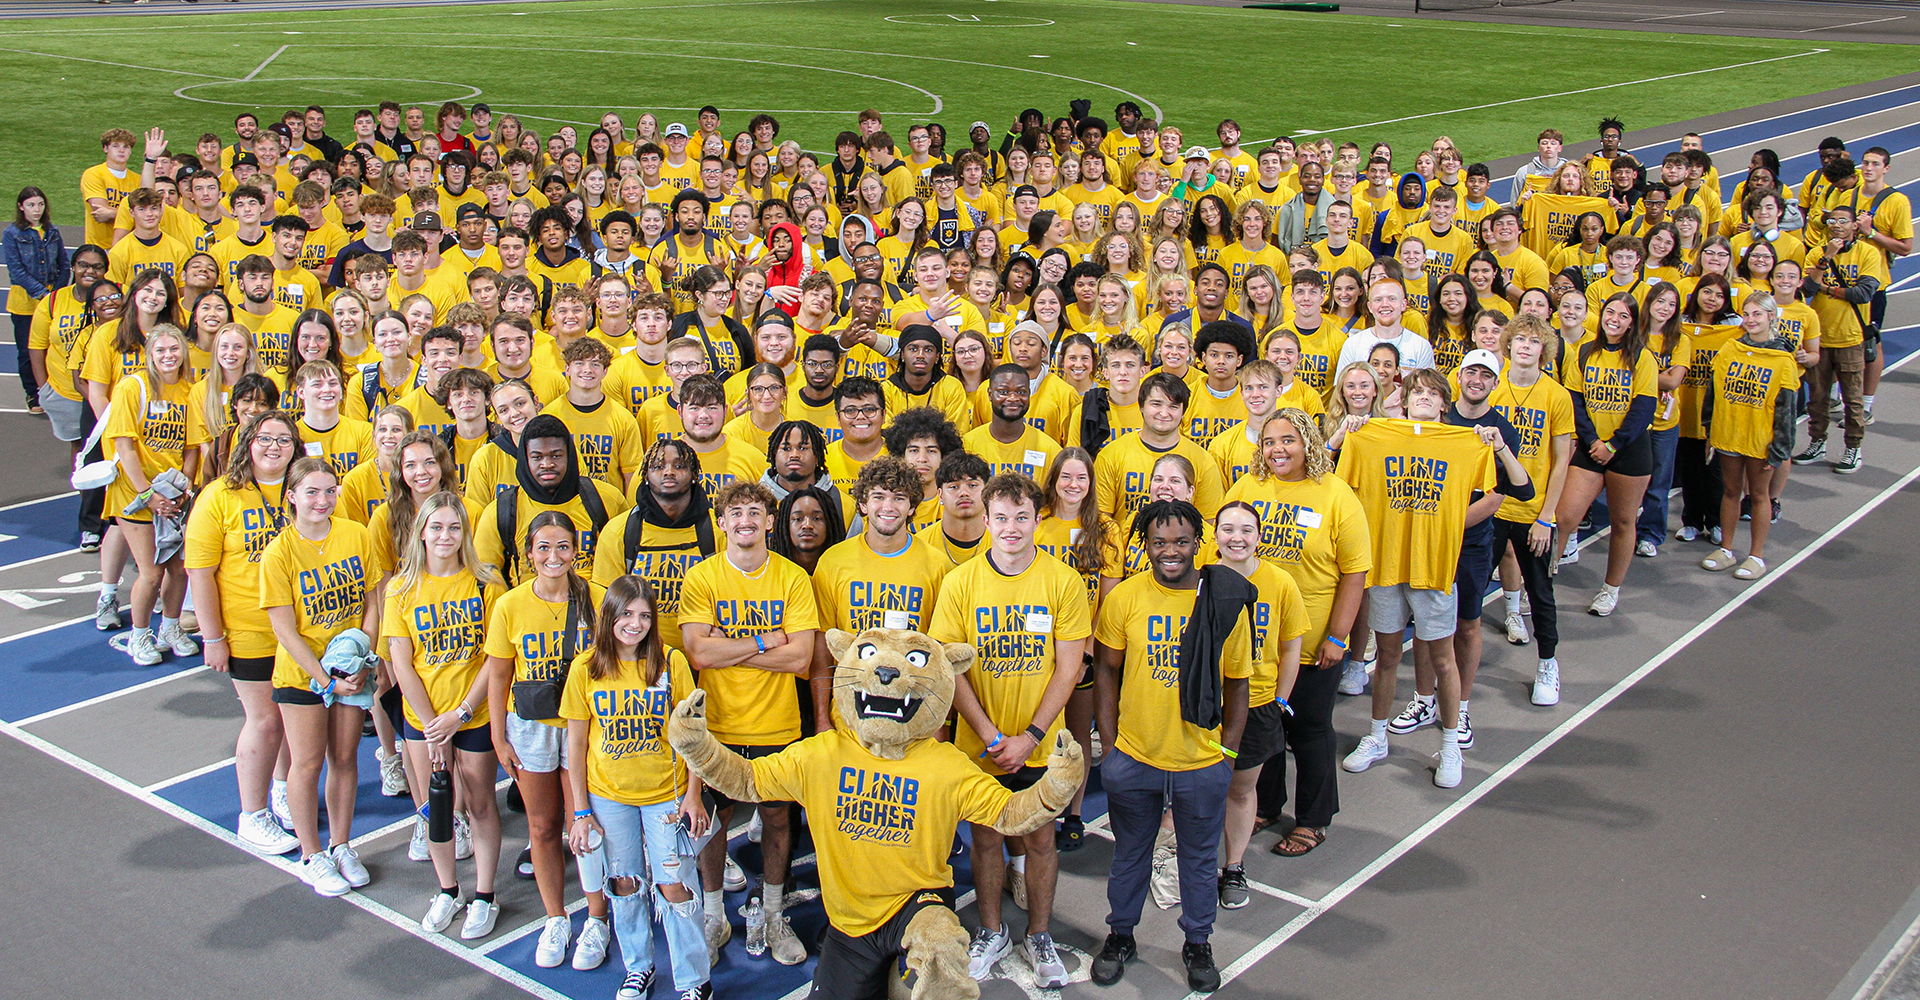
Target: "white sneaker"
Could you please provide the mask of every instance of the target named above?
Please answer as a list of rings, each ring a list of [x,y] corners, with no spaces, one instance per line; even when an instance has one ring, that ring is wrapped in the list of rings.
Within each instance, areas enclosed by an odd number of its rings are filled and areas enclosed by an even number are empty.
[[[1526,622],[1521,612],[1517,611],[1510,611],[1506,616],[1505,625],[1507,640],[1510,644],[1519,645],[1525,645],[1530,641]]]
[[[1658,553],[1658,548],[1652,541],[1643,539],[1637,542],[1635,550],[1635,555],[1641,557],[1650,558],[1657,557]]]
[[[1701,534],[1701,530],[1696,527],[1688,525],[1684,525],[1678,529],[1675,536],[1678,540],[1689,543],[1697,541]]]
[[[1348,658],[1342,669],[1342,675],[1337,687],[1338,692],[1343,695],[1356,696],[1365,692],[1368,681],[1367,667],[1365,663]]]
[[[389,797],[403,797],[410,794],[402,755],[397,752],[390,752],[379,761],[382,795]]]
[[[118,608],[117,596],[111,597],[102,594],[96,598],[95,628],[101,631],[117,631],[123,627],[123,621]]]
[[[536,966],[542,968],[557,968],[565,960],[567,949],[572,939],[572,927],[570,919],[564,915],[548,917],[536,945],[535,956]]]
[[[704,932],[709,952],[710,967],[718,962],[724,947],[733,937],[733,929],[731,923],[723,916],[709,914],[704,917]]]
[[[336,868],[349,885],[354,888],[362,888],[370,883],[370,874],[351,845],[343,844],[330,849],[328,853],[332,858]]]
[[[409,860],[416,862],[427,862],[431,859],[426,820],[422,818],[416,818],[414,830],[409,844],[408,853]]]
[[[1433,780],[1435,786],[1442,788],[1455,788],[1462,782],[1463,759],[1460,748],[1456,745],[1443,744],[1438,757],[1438,761]]]
[[[485,937],[494,930],[500,908],[495,903],[475,898],[467,906],[467,914],[459,936],[464,940],[473,940]]]
[[[189,636],[180,625],[162,626],[157,635],[158,643],[169,648],[175,656],[184,657],[199,655],[200,649],[198,643]]]
[[[453,917],[462,906],[457,898],[437,891],[431,899],[428,911],[421,921],[421,928],[428,933],[441,933],[451,924]]]
[[[747,839],[753,843],[760,843],[763,831],[763,821],[760,812],[756,809],[750,819],[747,830]]]
[[[1604,617],[1611,615],[1618,605],[1618,591],[1600,590],[1589,605],[1588,613],[1595,616]]]
[[[1532,690],[1531,699],[1532,704],[1543,707],[1556,705],[1560,698],[1560,678],[1557,662],[1541,661],[1536,670],[1536,676]]]
[[[611,932],[607,920],[589,916],[586,920],[578,940],[572,961],[572,968],[578,971],[588,971],[598,968],[606,960]]]
[[[473,857],[473,850],[471,830],[467,819],[463,814],[455,813],[454,818],[454,834],[455,856],[456,860],[465,860]]]
[[[1408,734],[1430,725],[1438,726],[1437,702],[1417,697],[1410,701],[1405,709],[1389,721],[1387,728],[1389,732],[1398,735]]]
[[[155,635],[152,631],[136,631],[127,640],[127,652],[135,664],[141,666],[156,666],[164,660]]]
[[[1521,591],[1520,609],[1521,615],[1531,616],[1533,611],[1529,595],[1525,591]]]
[[[732,856],[728,855],[725,859],[723,874],[723,887],[725,891],[734,892],[745,890],[747,883],[747,877]]]
[[[807,957],[806,947],[799,940],[791,928],[789,918],[783,913],[769,913],[766,920],[765,931],[768,951],[781,965],[792,966],[803,963]]]
[[[990,977],[993,965],[1010,953],[1012,945],[1010,934],[1003,926],[999,931],[990,931],[984,927],[975,928],[969,947],[969,976],[976,981],[984,981]]]
[[[284,829],[290,831],[295,829],[288,802],[286,786],[283,782],[271,785],[270,796],[270,810],[275,821]]]
[[[1391,751],[1387,739],[1369,733],[1363,738],[1352,752],[1343,759],[1342,766],[1344,770],[1354,773],[1364,772],[1375,763],[1386,758]]]
[[[338,897],[350,892],[352,887],[339,871],[330,855],[325,852],[318,852],[305,859],[299,870],[299,877],[318,894],[325,897]]]
[[[1579,562],[1580,555],[1578,534],[1570,534],[1565,547],[1558,561],[1558,565],[1563,566],[1575,564]]]
[[[239,815],[236,832],[243,845],[263,855],[276,856],[285,854],[298,848],[300,843],[276,824],[266,809],[255,813],[243,813]]]
[[[1061,989],[1067,982],[1066,969],[1059,956],[1057,947],[1048,933],[1028,934],[1024,942],[1024,956],[1033,970],[1036,985],[1043,989]]]

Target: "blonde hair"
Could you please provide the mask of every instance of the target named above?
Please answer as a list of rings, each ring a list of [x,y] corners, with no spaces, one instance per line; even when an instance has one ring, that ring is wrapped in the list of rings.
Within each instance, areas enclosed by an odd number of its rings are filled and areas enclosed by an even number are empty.
[[[175,381],[185,383],[190,381],[191,367],[190,348],[191,342],[179,327],[169,323],[157,323],[147,334],[146,348],[143,352],[144,374],[150,392],[157,396],[161,391],[163,381],[154,359],[152,347],[156,338],[171,337],[181,344],[180,365],[175,374]]]
[[[1356,371],[1364,372],[1374,384],[1375,396],[1366,416],[1377,417],[1385,416],[1384,399],[1386,393],[1376,372],[1364,360],[1350,363],[1340,370],[1332,384],[1323,419],[1326,428],[1332,428],[1353,413],[1347,409],[1348,405],[1342,389],[1348,375]]]
[[[1292,425],[1301,438],[1305,452],[1305,475],[1317,484],[1323,476],[1333,471],[1332,458],[1325,445],[1325,438],[1313,417],[1297,407],[1284,407],[1269,415],[1261,425],[1261,437],[1264,441],[1266,429],[1276,420],[1283,420]],[[1267,465],[1264,448],[1256,445],[1251,460],[1251,467],[1257,477],[1262,481],[1275,478],[1275,472]]]
[[[473,575],[480,584],[502,586],[503,582],[496,570],[489,564],[479,563],[473,542],[473,531],[463,498],[457,492],[442,490],[429,497],[421,506],[404,540],[396,539],[401,549],[396,592],[404,594],[416,588],[426,571],[427,552],[422,535],[430,516],[443,509],[453,509],[462,528],[463,537],[458,557],[463,570]]]
[[[1122,304],[1119,325],[1129,330],[1138,325],[1138,320],[1131,288],[1122,276],[1110,272],[1099,278],[1096,288],[1103,288],[1111,284],[1118,286],[1122,293]],[[1104,312],[1096,314],[1099,322],[1107,322]],[[1096,291],[1095,307],[1098,311],[1098,297]]]
[[[389,554],[398,557],[406,551],[405,532],[410,526],[416,527],[417,515],[411,488],[405,481],[403,474],[404,452],[412,444],[426,444],[430,449],[441,472],[437,493],[458,492],[460,487],[458,470],[450,451],[440,435],[430,430],[416,429],[408,432],[395,449],[390,461],[386,513],[390,537],[395,551]]]
[[[201,416],[211,439],[217,441],[229,428],[229,409],[222,395],[224,388],[221,383],[222,374],[216,360],[205,377],[206,389],[202,402]],[[239,337],[246,346],[246,355],[241,370],[242,376],[261,372],[258,352],[252,333],[245,327],[237,323],[227,323],[214,334],[212,354],[217,358],[219,340],[230,333]]]

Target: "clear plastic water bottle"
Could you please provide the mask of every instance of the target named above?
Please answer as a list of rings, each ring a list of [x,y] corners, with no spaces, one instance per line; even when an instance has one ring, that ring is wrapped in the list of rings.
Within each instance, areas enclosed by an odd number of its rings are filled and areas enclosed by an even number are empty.
[[[747,934],[745,947],[748,954],[757,957],[762,955],[767,951],[766,928],[766,917],[761,901],[755,897],[748,904],[745,915]]]

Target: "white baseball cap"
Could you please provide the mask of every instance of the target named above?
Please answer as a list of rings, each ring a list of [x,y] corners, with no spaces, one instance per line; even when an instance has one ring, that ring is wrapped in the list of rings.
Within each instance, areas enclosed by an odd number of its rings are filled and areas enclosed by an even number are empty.
[[[1460,365],[1461,369],[1471,366],[1479,366],[1485,368],[1495,376],[1497,381],[1503,368],[1499,359],[1493,352],[1483,349],[1476,349],[1467,353],[1463,358]]]

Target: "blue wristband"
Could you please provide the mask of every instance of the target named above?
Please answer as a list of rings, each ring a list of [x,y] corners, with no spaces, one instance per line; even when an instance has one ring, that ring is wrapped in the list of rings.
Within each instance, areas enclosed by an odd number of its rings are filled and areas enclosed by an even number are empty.
[[[1285,714],[1292,717],[1295,713],[1286,699],[1276,696],[1274,703],[1280,706]]]
[[[767,649],[763,637],[757,634],[753,637],[759,653],[764,653]]]
[[[591,817],[592,813],[591,809],[584,809],[582,810],[576,810],[574,814],[575,819]]]
[[[1331,642],[1344,651],[1348,649],[1348,643],[1344,641],[1336,636],[1330,634],[1326,637],[1326,641]]]
[[[984,758],[1004,742],[1005,738],[1004,734],[996,733],[992,741],[986,744],[984,749],[980,756]]]

